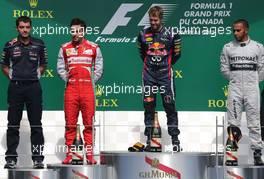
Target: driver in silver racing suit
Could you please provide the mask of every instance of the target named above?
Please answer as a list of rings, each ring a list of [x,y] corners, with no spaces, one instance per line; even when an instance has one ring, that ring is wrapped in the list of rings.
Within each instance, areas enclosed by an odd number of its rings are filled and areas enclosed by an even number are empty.
[[[221,55],[221,71],[224,76],[229,80],[227,112],[228,124],[232,127],[236,128],[240,126],[241,116],[243,108],[244,107],[246,114],[247,121],[249,132],[249,137],[251,141],[251,149],[254,150],[254,165],[263,165],[263,160],[262,162],[261,155],[262,143],[260,129],[260,101],[259,82],[263,80],[264,76],[263,66],[264,60],[264,52],[263,45],[257,42],[250,39],[248,35],[248,21],[241,19],[234,22],[233,27],[234,34],[235,40],[228,43],[224,45]]]

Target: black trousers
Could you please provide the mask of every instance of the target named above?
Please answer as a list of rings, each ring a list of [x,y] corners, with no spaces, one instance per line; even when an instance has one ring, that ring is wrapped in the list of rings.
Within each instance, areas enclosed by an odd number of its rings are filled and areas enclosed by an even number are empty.
[[[144,135],[148,138],[147,140],[149,141],[151,137],[151,130],[153,123],[155,113],[156,103],[156,94],[153,89],[157,88],[161,89],[159,91],[162,99],[162,103],[166,113],[167,119],[168,133],[171,137],[172,139],[172,143],[178,142],[178,136],[180,133],[180,131],[178,127],[178,114],[176,110],[175,97],[175,90],[173,81],[173,77],[171,80],[167,77],[162,78],[158,80],[154,79],[150,75],[146,73],[143,79],[144,93],[143,100],[144,110],[145,108],[144,117],[145,128]]]
[[[32,160],[41,160],[45,159],[42,153],[44,145],[44,140],[41,121],[42,115],[42,90],[39,81],[10,81],[8,88],[8,97],[7,101],[9,106],[8,109],[8,120],[7,139],[7,143],[6,160],[11,159],[17,161],[17,152],[16,150],[19,143],[19,132],[20,124],[25,103],[26,105],[27,114],[31,129],[31,144]]]

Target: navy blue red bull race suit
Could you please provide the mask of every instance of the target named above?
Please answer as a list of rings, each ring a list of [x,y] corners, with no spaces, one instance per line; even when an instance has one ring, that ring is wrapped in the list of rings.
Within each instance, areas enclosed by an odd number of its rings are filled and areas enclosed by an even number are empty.
[[[141,30],[138,37],[138,46],[140,54],[144,64],[142,75],[144,92],[143,103],[145,111],[145,118],[144,120],[146,128],[144,133],[147,138],[147,144],[150,140],[152,121],[154,120],[154,116],[156,104],[156,94],[158,89],[161,95],[163,104],[167,117],[168,132],[172,139],[172,143],[179,143],[178,136],[180,132],[178,128],[178,117],[175,105],[175,95],[174,78],[172,66],[177,62],[181,55],[181,37],[177,34],[173,35],[170,29],[163,27],[157,32],[152,31],[151,27]]]

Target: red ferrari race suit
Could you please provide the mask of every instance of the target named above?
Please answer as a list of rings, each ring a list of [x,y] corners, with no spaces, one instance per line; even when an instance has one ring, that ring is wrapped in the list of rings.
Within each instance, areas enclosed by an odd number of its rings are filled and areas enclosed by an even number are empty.
[[[94,85],[98,80],[101,76],[103,71],[103,58],[99,46],[85,39],[80,44],[76,46],[71,41],[61,46],[58,57],[57,66],[57,71],[60,76],[66,83],[66,87],[64,97],[64,106],[66,125],[65,138],[68,149],[70,148],[76,135],[76,125],[78,120],[79,110],[82,114],[83,124],[85,127],[83,131],[86,152],[88,159],[93,160],[92,154],[93,138],[93,119],[95,111],[95,102]],[[91,149],[88,152],[87,149]]]

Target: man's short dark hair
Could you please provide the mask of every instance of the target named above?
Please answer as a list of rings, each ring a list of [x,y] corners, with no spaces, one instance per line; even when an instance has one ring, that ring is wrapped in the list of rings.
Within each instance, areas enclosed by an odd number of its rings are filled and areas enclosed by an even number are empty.
[[[152,6],[148,12],[149,16],[153,16],[158,17],[161,19],[163,19],[163,8],[159,6],[153,6],[153,8]]]
[[[17,18],[16,21],[16,26],[17,28],[20,22],[28,23],[29,21],[31,27],[32,22],[30,18],[27,16],[21,16]]]
[[[249,24],[247,20],[243,19],[239,19],[235,21],[234,20],[233,25],[235,24],[242,23],[248,30],[249,28]]]
[[[78,18],[73,18],[71,21],[70,26],[77,25],[79,25],[85,29],[86,29],[86,25],[85,21],[82,20]]]

